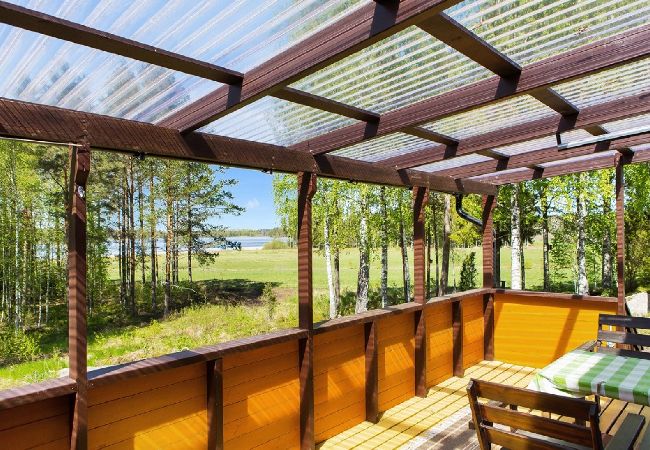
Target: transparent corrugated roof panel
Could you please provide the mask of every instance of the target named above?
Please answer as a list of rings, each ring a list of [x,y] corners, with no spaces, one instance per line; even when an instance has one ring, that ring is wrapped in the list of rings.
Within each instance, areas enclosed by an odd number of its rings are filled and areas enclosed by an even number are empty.
[[[553,87],[558,93],[580,108],[596,105],[634,95],[641,95],[650,93],[650,57],[645,59],[604,71],[572,81],[558,85]]]
[[[420,29],[416,27],[410,27],[321,70],[293,84],[292,87],[361,108],[381,113],[403,107],[471,83],[490,76],[490,72]]]
[[[236,138],[278,145],[291,145],[357,122],[356,120],[272,97],[265,97],[215,121],[203,127],[199,131]]]
[[[239,71],[247,71],[338,20],[365,4],[370,4],[372,0],[237,0],[168,1],[154,0],[12,0],[13,3],[117,35]]]
[[[507,177],[511,175],[514,175],[531,172],[531,169],[527,168],[518,168],[514,169],[510,169],[501,171],[495,173],[491,173],[483,174],[471,177],[468,177],[468,179],[482,181],[480,180],[485,180],[489,182],[492,182],[495,175],[502,177]]]
[[[540,164],[541,167],[546,168],[554,167],[556,166],[565,164],[570,166],[573,163],[588,161],[593,159],[611,156],[613,162],[613,158],[617,152],[615,151],[607,151],[603,152],[600,152],[561,160]]]
[[[364,161],[372,162],[407,154],[435,146],[439,144],[426,140],[402,133],[395,133],[362,142],[336,151],[331,154]]]
[[[222,84],[93,49],[6,25],[0,24],[0,96],[14,99],[147,122],[154,122],[218,88]]]
[[[638,116],[629,118],[604,124],[603,123],[603,127],[610,133],[615,132],[620,132],[640,127],[645,127],[650,126],[650,114],[645,114]]]
[[[519,1],[508,0],[466,0],[445,12],[522,66],[634,28],[650,22],[650,2],[646,0],[538,0]]]
[[[454,115],[423,125],[424,128],[458,139],[462,139],[543,118],[558,114],[540,102],[529,96],[520,96],[483,107]]]
[[[437,162],[415,167],[416,170],[431,172],[435,172],[444,170],[457,168],[468,165],[489,161],[493,160],[492,158],[478,154],[470,154]]]

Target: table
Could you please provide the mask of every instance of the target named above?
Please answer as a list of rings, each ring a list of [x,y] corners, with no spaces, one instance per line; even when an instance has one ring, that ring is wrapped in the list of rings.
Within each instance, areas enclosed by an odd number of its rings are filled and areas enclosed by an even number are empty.
[[[575,350],[566,354],[541,370],[530,383],[527,388],[543,392],[580,397],[596,394],[629,402],[645,405],[650,405],[650,360],[582,350]]]

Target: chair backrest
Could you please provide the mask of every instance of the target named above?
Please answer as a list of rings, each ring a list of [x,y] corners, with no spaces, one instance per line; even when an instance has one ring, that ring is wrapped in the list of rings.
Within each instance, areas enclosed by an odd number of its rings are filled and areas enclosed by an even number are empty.
[[[635,347],[639,349],[643,349],[643,347],[650,347],[650,335],[638,334],[632,330],[650,329],[650,318],[636,317],[620,315],[615,315],[599,314],[598,339],[599,343],[604,341],[617,344],[627,344]],[[617,327],[624,331],[604,330],[602,326]]]
[[[599,450],[603,448],[602,436],[599,425],[599,408],[596,402],[545,393],[483,381],[472,379],[467,388],[474,423],[480,445],[482,450],[489,450],[492,444],[500,445],[512,450],[522,449],[533,450],[565,449],[570,448],[570,444]],[[573,419],[568,422],[531,414],[532,410],[546,412]],[[478,401],[485,398],[488,402]]]

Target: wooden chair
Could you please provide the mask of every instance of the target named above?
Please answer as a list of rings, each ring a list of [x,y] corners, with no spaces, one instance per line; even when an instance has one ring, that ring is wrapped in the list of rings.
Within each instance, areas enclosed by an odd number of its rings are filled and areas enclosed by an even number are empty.
[[[604,448],[599,422],[599,407],[597,403],[587,400],[561,396],[472,379],[467,388],[475,429],[482,450],[490,450],[492,443],[513,450],[565,450],[569,449],[630,450],[637,439],[645,421],[644,416],[628,413],[619,429]],[[519,411],[517,407],[545,412],[573,419],[573,423],[535,415],[525,411]],[[489,401],[479,403],[479,398]]]
[[[650,330],[650,318],[637,317],[618,315],[612,315],[600,314],[599,318],[597,339],[595,349],[600,352],[612,353],[623,356],[629,356],[646,359],[650,359],[650,353],[641,351],[646,347],[650,348],[650,335],[638,334],[637,330]],[[632,350],[602,346],[603,342],[626,345],[632,347]],[[603,330],[604,326],[617,327],[620,331]]]

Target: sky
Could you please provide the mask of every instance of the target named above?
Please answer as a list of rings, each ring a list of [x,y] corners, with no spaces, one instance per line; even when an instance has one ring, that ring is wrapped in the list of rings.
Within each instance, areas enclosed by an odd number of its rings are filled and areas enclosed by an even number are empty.
[[[219,174],[217,178],[234,178],[238,180],[238,184],[230,188],[235,198],[235,203],[245,208],[245,212],[238,216],[222,216],[218,222],[228,228],[243,229],[265,229],[279,226],[279,219],[276,214],[273,198],[272,182],[273,176],[258,170],[233,168],[228,168],[223,174]]]

